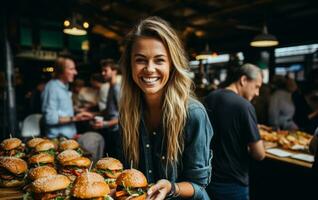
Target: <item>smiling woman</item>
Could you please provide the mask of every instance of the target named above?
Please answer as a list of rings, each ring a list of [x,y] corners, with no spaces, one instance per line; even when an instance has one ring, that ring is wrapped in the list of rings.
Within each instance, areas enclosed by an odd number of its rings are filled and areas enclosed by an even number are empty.
[[[141,22],[128,34],[124,52],[120,63],[123,74],[121,98],[119,105],[120,111],[121,138],[115,141],[121,141],[116,149],[121,151],[117,155],[128,168],[132,162],[134,166],[144,173],[150,183],[156,183],[148,191],[148,199],[163,199],[167,197],[176,197],[200,199],[209,199],[204,189],[208,183],[211,172],[210,163],[211,154],[209,148],[213,131],[204,107],[192,97],[191,87],[193,83],[188,75],[189,68],[183,47],[176,33],[167,22],[157,17],[149,17]]]

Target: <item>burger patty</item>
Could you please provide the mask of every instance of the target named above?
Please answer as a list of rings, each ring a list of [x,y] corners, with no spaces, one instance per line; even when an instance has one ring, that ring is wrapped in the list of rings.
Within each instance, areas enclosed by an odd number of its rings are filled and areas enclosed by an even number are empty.
[[[116,178],[120,175],[123,170],[122,169],[118,170],[101,169],[100,169],[96,169],[98,170],[95,170],[97,174],[98,173],[101,175],[105,178]]]
[[[5,150],[1,149],[0,154],[0,156],[10,156],[17,157],[21,158],[19,157],[24,157],[25,155],[24,151],[25,149],[25,145],[20,145],[20,146],[14,149],[10,150]]]
[[[23,179],[25,177],[25,173],[19,174],[14,174],[7,170],[3,168],[0,168],[0,179],[10,180],[15,179]]]
[[[78,176],[85,172],[85,171],[87,168],[70,167],[69,167],[66,167],[60,170],[62,171],[60,173],[73,175]]]
[[[67,197],[68,196],[68,192],[67,189],[63,189],[65,190],[60,190],[47,193],[35,193],[34,195],[34,199],[37,200],[50,200],[58,198],[56,197],[61,197],[61,199],[63,199]]]

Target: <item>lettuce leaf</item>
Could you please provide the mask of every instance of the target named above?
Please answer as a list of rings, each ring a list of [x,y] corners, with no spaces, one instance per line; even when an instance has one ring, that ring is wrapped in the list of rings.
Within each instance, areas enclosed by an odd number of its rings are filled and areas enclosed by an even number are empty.
[[[41,152],[49,154],[53,156],[57,155],[56,154],[56,153],[55,149],[48,149],[50,150],[43,151]]]
[[[97,169],[96,172],[100,174],[110,173],[110,174],[114,175],[113,171],[106,169],[107,170],[103,169]]]
[[[34,197],[33,193],[29,192],[25,193],[23,196],[23,200],[33,200],[34,198]]]
[[[80,148],[79,147],[76,151],[82,156],[84,153],[84,151]]]
[[[110,196],[108,195],[104,197],[104,200],[112,200],[114,199]]]

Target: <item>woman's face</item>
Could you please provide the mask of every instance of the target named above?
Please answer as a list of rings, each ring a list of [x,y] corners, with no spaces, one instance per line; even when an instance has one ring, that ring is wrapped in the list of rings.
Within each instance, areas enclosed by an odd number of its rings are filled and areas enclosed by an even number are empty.
[[[131,58],[132,72],[133,80],[144,93],[148,97],[156,97],[160,98],[162,96],[164,88],[169,79],[170,71],[170,59],[167,50],[164,45],[160,40],[154,38],[146,37],[141,38],[137,39],[132,48]]]

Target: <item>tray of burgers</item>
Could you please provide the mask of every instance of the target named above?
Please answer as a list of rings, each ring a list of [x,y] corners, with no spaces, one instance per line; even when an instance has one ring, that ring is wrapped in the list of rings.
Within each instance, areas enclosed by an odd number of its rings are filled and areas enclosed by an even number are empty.
[[[309,134],[301,131],[296,131],[278,130],[274,130],[270,127],[263,125],[258,125],[259,130],[261,137],[264,141],[265,145],[265,147],[269,148],[278,147],[288,150],[295,151],[310,152],[308,151],[309,147],[309,144],[312,137],[313,136]]]
[[[93,166],[91,160],[83,155],[83,151],[75,140],[68,140],[64,139],[60,140],[51,140],[43,138],[34,138],[23,144],[21,140],[17,138],[10,138],[2,141],[0,145],[0,199],[49,200],[79,200],[83,199],[106,200],[116,199],[123,200],[142,200],[146,199],[146,192],[150,186],[146,178],[143,173],[135,169],[128,169],[124,170],[122,163],[117,159],[109,157],[102,158]]]

